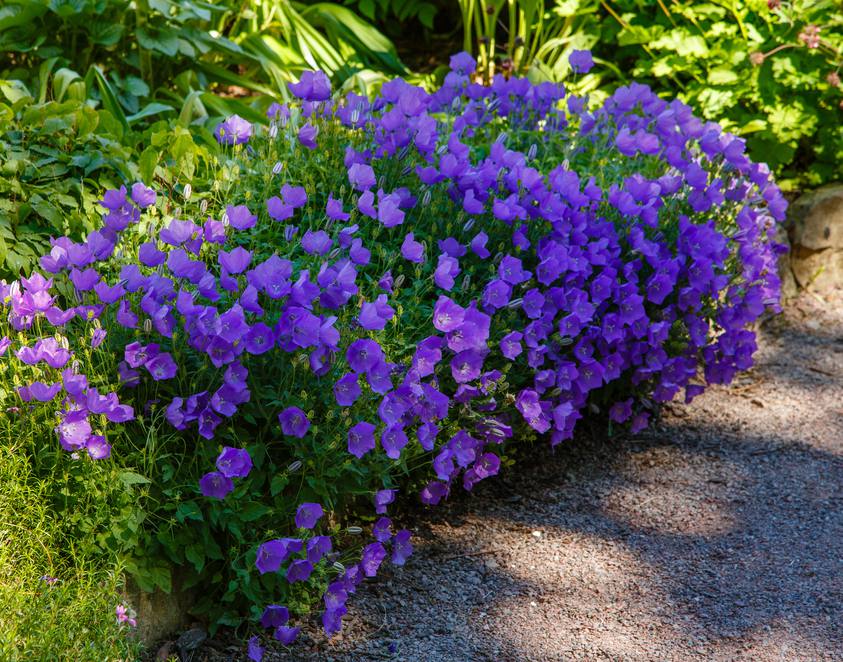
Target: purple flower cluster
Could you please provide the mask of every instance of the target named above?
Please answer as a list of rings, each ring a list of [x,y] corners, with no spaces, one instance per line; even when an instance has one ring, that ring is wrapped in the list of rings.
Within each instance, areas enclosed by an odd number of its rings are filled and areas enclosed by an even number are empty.
[[[126,395],[155,393],[172,428],[224,444],[213,469],[198,480],[203,496],[236,501],[235,479],[250,483],[253,464],[269,463],[271,475],[283,475],[285,458],[307,471],[307,500],[289,515],[296,527],[257,546],[255,566],[259,574],[278,573],[291,585],[335,574],[324,592],[323,624],[329,635],[339,630],[348,598],[363,578],[374,576],[386,558],[401,566],[412,551],[409,531],[394,533],[386,515],[403,475],[424,476],[421,502],[435,505],[460,483],[466,490],[501,471],[500,446],[522,436],[545,435],[553,446],[572,437],[578,420],[597,406],[613,422],[637,430],[647,426],[654,403],[697,396],[706,383],[726,383],[751,364],[756,341],[750,324],[778,305],[776,221],[783,218],[786,203],[765,166],[748,160],[742,140],[696,118],[686,104],[661,100],[643,85],[623,86],[595,110],[557,85],[498,76],[488,87],[471,82],[474,60],[462,53],[454,57],[442,88],[430,94],[401,80],[388,81],[373,101],[352,93],[334,101],[326,75],[308,71],[290,89],[297,107],[271,105],[268,133],[236,117],[221,124],[216,137],[255,177],[229,184],[221,209],[197,209],[190,219],[156,212],[157,194],[140,184],[105,193],[103,226],[78,244],[61,237],[40,263],[45,272],[0,288],[11,328],[25,333],[31,342],[0,341],[0,358],[7,350],[32,378],[18,393],[30,405],[62,398],[57,431],[62,447],[105,458],[110,448],[91,417],[119,424],[133,419],[132,408],[90,386],[74,360],[95,351],[116,354],[116,375]],[[331,536],[314,532],[332,519],[330,511],[364,493],[374,494],[375,523],[357,564],[337,565]],[[270,605],[260,621],[286,644],[297,637],[287,607]],[[583,74],[594,65],[589,52],[574,52],[570,66]],[[91,328],[73,347],[62,328]],[[269,144],[284,155],[284,167],[263,159]],[[63,340],[36,331],[46,324],[53,326]],[[241,423],[259,438],[241,442]]]

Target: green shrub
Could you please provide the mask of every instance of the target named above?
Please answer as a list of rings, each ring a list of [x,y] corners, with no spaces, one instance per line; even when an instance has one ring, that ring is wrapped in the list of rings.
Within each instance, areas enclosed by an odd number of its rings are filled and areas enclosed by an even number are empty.
[[[510,464],[509,446],[547,439],[553,446],[571,439],[578,420],[589,412],[604,412],[614,426],[646,427],[655,403],[697,396],[707,383],[725,383],[752,364],[755,319],[778,308],[775,227],[787,207],[767,168],[749,161],[742,140],[696,118],[686,104],[661,100],[643,85],[622,87],[593,112],[558,85],[499,78],[488,88],[472,82],[476,62],[461,53],[441,88],[431,95],[399,79],[386,85],[373,101],[352,93],[333,100],[327,75],[310,74],[292,88],[299,101],[268,108],[269,127],[231,116],[214,131],[221,146],[179,171],[154,152],[191,150],[186,129],[152,135],[146,173],[154,187],[138,182],[104,193],[102,225],[82,243],[59,237],[33,276],[1,287],[5,406],[20,406],[22,424],[42,425],[43,447],[59,465],[104,482],[112,525],[91,538],[85,518],[70,523],[76,536],[127,555],[126,566],[143,588],[171,589],[171,566],[183,567],[187,584],[203,588],[195,611],[216,626],[261,622],[286,642],[298,631],[286,622],[287,608],[297,620],[320,610],[327,633],[339,630],[348,595],[388,557],[401,566],[411,550],[408,531],[392,532],[386,509],[399,489],[433,506],[454,490],[472,487]],[[571,59],[573,68],[585,72],[594,63],[583,51]],[[88,482],[68,491],[87,504]]]

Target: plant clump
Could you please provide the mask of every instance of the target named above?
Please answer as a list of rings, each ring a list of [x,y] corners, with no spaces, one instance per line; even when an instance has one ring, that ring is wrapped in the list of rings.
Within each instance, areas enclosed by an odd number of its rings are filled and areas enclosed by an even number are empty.
[[[726,383],[752,365],[755,320],[780,305],[775,231],[787,205],[765,166],[747,158],[743,140],[695,117],[687,104],[662,100],[643,84],[621,87],[595,110],[559,85],[498,76],[487,87],[471,81],[477,63],[465,53],[453,57],[442,87],[432,94],[396,78],[372,100],[350,93],[335,98],[323,72],[307,72],[290,89],[295,101],[270,106],[265,126],[231,116],[215,132],[224,149],[203,183],[198,177],[170,191],[135,182],[104,194],[102,224],[81,243],[59,236],[31,276],[1,287],[0,355],[16,387],[3,404],[50,421],[56,443],[80,461],[145,463],[149,509],[158,509],[143,524],[132,568],[143,586],[159,583],[160,561],[183,565],[205,594],[196,607],[216,624],[235,625],[250,617],[287,645],[297,637],[301,621],[318,603],[326,633],[339,631],[350,594],[387,561],[401,566],[413,552],[410,531],[397,529],[387,513],[399,493],[417,492],[423,504],[435,505],[460,486],[468,491],[509,463],[508,448],[542,437],[554,446],[572,439],[578,419],[598,411],[615,427],[646,428],[657,403],[696,397],[707,383]],[[591,57],[578,52],[575,68],[591,68]]]

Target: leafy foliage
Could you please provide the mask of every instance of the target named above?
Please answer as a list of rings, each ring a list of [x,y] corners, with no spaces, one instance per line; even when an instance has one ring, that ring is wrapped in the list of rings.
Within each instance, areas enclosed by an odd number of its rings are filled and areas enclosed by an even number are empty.
[[[479,54],[479,76],[488,81],[497,72],[528,73],[533,79],[566,80],[571,73],[566,59],[574,49],[591,48],[602,69],[582,82],[598,104],[615,86],[634,80],[649,84],[667,99],[676,96],[692,105],[704,118],[720,123],[724,128],[745,137],[754,158],[768,163],[785,189],[812,187],[843,177],[843,88],[839,82],[843,63],[843,15],[837,0],[782,2],[751,0],[723,3],[676,1],[667,2],[564,0],[547,3],[537,0],[482,3],[466,0],[460,3],[463,12],[464,46]]]

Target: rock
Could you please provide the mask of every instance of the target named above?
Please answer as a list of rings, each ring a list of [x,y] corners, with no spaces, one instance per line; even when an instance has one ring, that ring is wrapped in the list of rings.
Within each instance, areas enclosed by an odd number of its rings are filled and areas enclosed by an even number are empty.
[[[182,589],[182,574],[177,567],[173,572],[173,589],[169,594],[157,589],[153,592],[143,591],[128,577],[125,593],[125,598],[137,613],[138,627],[138,634],[141,641],[148,645],[167,638],[189,624],[188,610],[196,603],[198,595],[195,589]]]
[[[180,635],[176,643],[179,651],[180,657],[184,660],[189,660],[192,656],[192,651],[196,650],[207,638],[208,636],[204,629],[200,628],[193,628],[186,631]]]
[[[167,662],[171,656],[174,643],[173,641],[168,641],[161,645],[156,654],[155,658],[156,662]]]
[[[843,287],[843,183],[827,185],[803,195],[791,204],[788,212],[787,227],[791,245],[790,266],[797,283],[801,287],[823,292]]]

